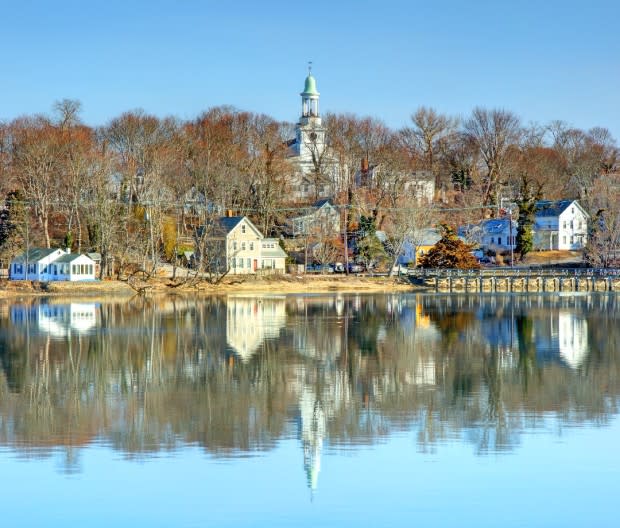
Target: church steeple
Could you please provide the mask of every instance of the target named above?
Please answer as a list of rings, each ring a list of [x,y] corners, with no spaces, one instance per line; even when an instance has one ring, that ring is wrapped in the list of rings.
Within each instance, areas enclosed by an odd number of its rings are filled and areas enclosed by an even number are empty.
[[[308,122],[309,118],[319,118],[319,93],[316,85],[316,81],[312,74],[312,62],[309,62],[308,75],[305,80],[304,91],[300,93],[302,100],[302,121],[305,120]]]

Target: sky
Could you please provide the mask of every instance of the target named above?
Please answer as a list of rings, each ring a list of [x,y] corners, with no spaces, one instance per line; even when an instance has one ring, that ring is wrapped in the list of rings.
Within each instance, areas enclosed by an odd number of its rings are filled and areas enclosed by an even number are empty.
[[[378,118],[394,129],[409,125],[412,112],[423,105],[454,116],[467,117],[475,106],[510,109],[526,124],[562,120],[577,128],[607,127],[620,142],[620,40],[617,33],[620,10],[619,0],[432,0],[316,0],[309,2],[239,0],[235,2],[223,0],[78,0],[0,0],[0,121],[8,121],[23,114],[51,113],[54,102],[68,97],[82,102],[82,119],[92,126],[103,125],[123,112],[139,108],[156,115],[193,119],[208,108],[224,104],[294,123],[300,114],[300,96],[310,60],[321,96],[321,112],[347,112]]]

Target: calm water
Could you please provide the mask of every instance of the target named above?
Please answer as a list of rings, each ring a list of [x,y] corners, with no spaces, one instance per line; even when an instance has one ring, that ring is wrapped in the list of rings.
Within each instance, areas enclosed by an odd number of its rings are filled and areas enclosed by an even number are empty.
[[[620,298],[612,295],[554,296],[339,295],[233,296],[195,300],[175,298],[91,301],[27,300],[0,304],[0,493],[3,526],[455,526],[618,526],[616,502],[620,488],[620,421],[617,416],[620,391]]]

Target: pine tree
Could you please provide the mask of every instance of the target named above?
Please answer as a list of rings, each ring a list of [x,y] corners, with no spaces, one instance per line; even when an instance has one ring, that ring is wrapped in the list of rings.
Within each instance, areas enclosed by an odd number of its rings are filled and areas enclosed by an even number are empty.
[[[24,203],[23,198],[19,192],[15,191],[10,191],[6,196],[5,202],[0,212],[0,258],[10,261],[20,253],[24,251],[25,243],[25,233],[28,227],[26,223],[28,220]]]
[[[536,202],[540,200],[542,196],[542,186],[539,184],[535,192],[532,188],[532,182],[524,175],[521,182],[520,197],[517,201],[519,212],[518,226],[516,240],[516,251],[520,256],[520,260],[524,260],[525,256],[533,249],[534,241],[533,229],[535,218],[536,206]]]

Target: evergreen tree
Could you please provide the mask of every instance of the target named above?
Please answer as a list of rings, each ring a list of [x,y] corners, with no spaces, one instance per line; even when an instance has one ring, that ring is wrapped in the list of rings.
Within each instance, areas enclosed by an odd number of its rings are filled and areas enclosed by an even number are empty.
[[[535,218],[536,206],[536,202],[540,200],[542,196],[542,185],[538,185],[535,192],[532,188],[532,183],[526,176],[522,176],[520,196],[516,203],[519,208],[519,222],[516,239],[516,251],[520,256],[520,260],[524,260],[525,256],[533,249],[534,242],[533,229]]]
[[[454,229],[446,224],[442,224],[441,228],[443,232],[442,237],[429,251],[426,255],[422,256],[420,260],[420,267],[425,268],[445,268],[468,269],[477,269],[481,266],[471,252],[474,245],[466,243],[459,239]]]
[[[9,261],[25,250],[27,226],[28,219],[22,195],[16,191],[10,191],[6,196],[5,202],[0,212],[0,259]]]

